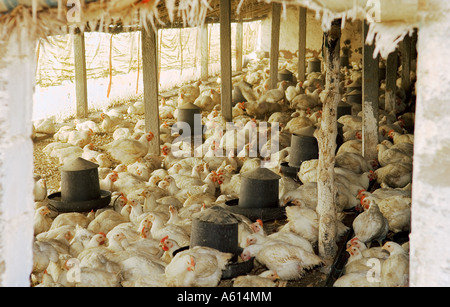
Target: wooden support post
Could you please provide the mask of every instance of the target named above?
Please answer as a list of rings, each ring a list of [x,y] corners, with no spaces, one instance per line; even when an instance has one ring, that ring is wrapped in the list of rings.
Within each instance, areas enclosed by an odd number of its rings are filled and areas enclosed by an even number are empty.
[[[154,139],[149,143],[149,153],[159,155],[160,153],[159,109],[158,90],[158,78],[157,37],[157,33],[150,27],[148,33],[144,28],[142,31],[142,55],[144,96],[145,114],[144,112],[145,124],[145,131],[147,132],[151,131],[154,135]]]
[[[271,34],[271,38],[270,61],[270,67],[269,86],[271,90],[277,88],[278,78],[278,68],[279,46],[280,25],[281,9],[281,4],[279,3],[272,2],[272,13]]]
[[[227,0],[220,0],[220,46],[221,76],[221,101],[222,115],[228,123],[232,121],[232,74],[231,51],[231,1]]]
[[[306,75],[306,27],[307,9],[303,7],[299,7],[299,36],[298,49],[299,47],[298,54],[298,75],[297,80],[300,81],[305,81]]]
[[[395,110],[396,104],[396,85],[398,66],[398,55],[397,50],[388,55],[386,66],[386,78],[385,101],[385,110],[388,112]]]
[[[236,53],[235,51],[236,57],[236,71],[238,71],[238,72],[242,71],[243,65],[243,23],[244,22],[240,21],[236,24]]]
[[[363,30],[363,72],[362,77],[363,81],[362,90],[362,108],[363,114],[362,118],[363,122],[362,129],[363,139],[362,154],[366,160],[370,160],[377,159],[378,156],[376,147],[378,144],[378,107],[379,87],[378,76],[379,64],[378,57],[373,59],[374,45],[366,45],[365,40],[368,30],[368,24],[364,21]]]
[[[337,131],[337,106],[341,99],[339,91],[340,76],[340,50],[341,24],[341,20],[335,20],[332,24],[330,31],[325,34],[327,40],[326,59],[326,86],[329,92],[323,104],[323,114],[320,129],[316,131],[316,135],[319,147],[318,172],[318,199],[317,212],[319,216],[319,236],[318,240],[319,254],[325,261],[327,269],[331,268],[331,264],[337,252],[336,236],[337,232],[336,201],[336,195],[337,191],[334,183],[335,176],[334,172]]]
[[[78,31],[73,35],[75,74],[76,103],[76,118],[83,118],[87,117],[88,113],[87,85],[86,65],[85,58],[85,49],[84,32]]]
[[[407,101],[408,101],[410,96],[411,80],[410,76],[411,68],[411,42],[412,38],[408,35],[406,35],[401,45],[402,59],[402,89],[406,91]]]
[[[208,70],[209,54],[208,43],[209,45],[208,38],[208,24],[204,23],[202,27],[201,28],[200,40],[201,58],[201,80],[203,81],[207,81],[208,79]]]

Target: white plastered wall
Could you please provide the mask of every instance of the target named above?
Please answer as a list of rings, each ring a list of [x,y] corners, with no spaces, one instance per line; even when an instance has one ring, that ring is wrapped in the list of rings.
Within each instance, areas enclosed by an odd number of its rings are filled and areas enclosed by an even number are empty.
[[[23,30],[21,39],[14,35],[9,38],[12,43],[0,43],[0,98],[0,286],[13,286],[24,287],[29,286],[29,278],[33,263],[32,253],[34,204],[33,193],[33,144],[31,138],[32,120],[32,97],[35,79],[35,63],[34,50],[35,44],[27,40],[26,29]]]
[[[439,1],[440,10],[429,15],[419,28],[418,39],[417,96],[414,156],[412,219],[412,231],[410,237],[410,286],[450,286],[450,206],[448,200],[450,196],[450,91],[448,87],[450,83],[450,52],[446,47],[446,43],[449,39],[450,25],[448,17],[450,13],[450,1]]]

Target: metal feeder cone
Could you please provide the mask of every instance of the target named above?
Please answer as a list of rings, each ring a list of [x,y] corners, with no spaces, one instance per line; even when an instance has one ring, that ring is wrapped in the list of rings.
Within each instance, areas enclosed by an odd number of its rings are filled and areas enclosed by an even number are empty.
[[[69,161],[61,168],[61,192],[54,193],[48,196],[50,206],[54,207],[58,212],[85,212],[102,208],[109,204],[111,197],[111,192],[109,191],[100,190],[100,186],[98,174],[98,165],[80,157]]]
[[[293,82],[293,73],[290,71],[286,69],[283,70],[279,72],[278,73],[278,81],[286,81]]]
[[[320,72],[321,72],[321,61],[319,59],[315,58],[308,61],[307,69],[307,73]]]
[[[200,107],[194,104],[189,102],[182,105],[176,110],[178,110],[177,121],[174,125],[179,131],[180,136],[184,139],[185,138],[192,142],[192,138],[202,138],[202,132],[201,111]],[[183,129],[190,128],[190,133],[184,130]]]
[[[314,136],[295,134],[291,134],[291,152],[289,156],[289,167],[300,168],[303,161],[305,161],[318,158],[318,144],[317,140]]]
[[[251,171],[243,173],[241,176],[241,184],[240,188],[239,199],[226,202],[227,208],[234,213],[242,214],[252,220],[262,219],[263,221],[284,218],[285,216],[284,208],[279,207],[279,180],[281,177],[268,169],[259,167]]]
[[[200,246],[209,247],[225,253],[232,253],[234,256],[222,272],[222,278],[230,278],[250,272],[253,267],[253,259],[243,262],[238,261],[238,257],[242,252],[242,248],[239,247],[238,232],[238,225],[239,221],[235,215],[227,210],[219,206],[214,206],[198,213],[193,216],[190,241],[190,247]]]

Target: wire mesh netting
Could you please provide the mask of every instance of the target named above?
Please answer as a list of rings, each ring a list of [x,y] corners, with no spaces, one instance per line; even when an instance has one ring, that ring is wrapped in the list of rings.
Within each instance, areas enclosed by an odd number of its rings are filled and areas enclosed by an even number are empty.
[[[142,94],[143,87],[142,80],[142,59],[141,54],[140,31],[112,34],[93,32],[85,32],[85,52],[88,95],[88,103],[91,109],[101,108],[113,100],[122,97]],[[72,115],[75,111],[75,98],[73,40],[71,35],[52,36],[38,42],[37,53],[36,88],[33,120],[55,115],[59,117]],[[167,90],[200,77],[200,28],[174,28],[158,30],[158,44],[159,82],[160,91]],[[208,33],[209,75],[214,76],[220,72],[220,24],[208,24]],[[243,55],[249,54],[257,50],[260,27],[260,21],[243,23]],[[235,70],[235,43],[236,23],[231,24],[231,42],[233,65],[232,69]],[[110,72],[112,76],[111,92],[107,98]]]

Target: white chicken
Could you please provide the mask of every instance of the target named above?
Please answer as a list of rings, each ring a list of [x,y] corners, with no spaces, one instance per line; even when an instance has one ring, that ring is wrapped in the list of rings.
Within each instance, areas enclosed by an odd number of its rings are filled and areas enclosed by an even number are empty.
[[[393,141],[394,145],[395,144],[405,143],[414,144],[414,135],[412,134],[407,133],[403,134],[397,132],[393,130],[391,130],[388,135]]]
[[[171,224],[166,225],[163,219],[160,215],[155,212],[147,214],[147,218],[151,221],[151,234],[154,239],[160,240],[166,236],[168,236],[172,239],[176,241],[179,246],[186,246],[190,244],[190,237],[184,228],[177,225]]]
[[[78,225],[83,228],[86,228],[89,224],[91,222],[91,218],[86,215],[82,213],[76,212],[69,212],[65,213],[61,213],[57,216],[56,216],[51,225],[50,230],[52,230],[58,228],[62,226],[71,226],[75,227]]]
[[[46,180],[42,178],[36,178],[34,184],[33,190],[34,200],[35,202],[42,201],[47,198],[47,191]]]
[[[355,237],[353,238],[347,242],[347,248],[351,246],[354,246],[359,249],[363,257],[368,258],[374,258],[385,259],[390,255],[384,250],[383,250],[381,246],[371,247],[372,248],[367,248],[366,244],[360,241],[358,238]]]
[[[398,244],[392,241],[388,241],[383,245],[383,249],[387,250],[389,252],[389,256],[383,263],[381,268],[381,272],[382,286],[389,287],[399,287],[408,286],[409,278],[409,257],[407,252]]]
[[[129,221],[128,219],[119,213],[114,210],[105,210],[97,216],[89,224],[87,229],[95,233],[102,232],[106,234],[116,226],[119,224],[124,223]]]
[[[385,144],[381,143],[377,145],[378,157],[378,161],[381,167],[385,166],[391,163],[401,163],[412,164],[413,160],[411,156],[400,150],[396,148],[388,148]]]
[[[373,240],[378,242],[381,247],[381,242],[385,239],[389,229],[388,221],[387,220],[380,211],[378,206],[373,200],[369,202],[362,199],[361,202],[362,205],[366,210],[355,218],[352,225],[355,235],[360,241],[369,245],[369,247]]]
[[[207,247],[196,246],[187,250],[177,253],[170,263],[165,267],[166,282],[166,286],[183,287],[213,287],[217,286],[222,276],[222,272],[225,268],[233,254],[229,253],[224,253]]]
[[[165,267],[159,263],[156,262],[146,257],[140,256],[133,256],[126,259],[120,264],[122,268],[121,273],[123,277],[123,280],[120,284],[124,287],[134,287],[138,286],[143,287],[165,287]]]
[[[52,224],[53,219],[49,216],[48,216],[51,212],[47,206],[43,206],[36,209],[34,216],[34,235],[37,235],[44,232],[47,232],[50,228]]]
[[[409,231],[411,223],[411,197],[405,196],[392,196],[376,201],[382,215],[387,219],[390,231],[397,233],[403,231]],[[376,199],[371,196],[361,197],[363,203],[375,201]]]
[[[43,272],[48,266],[50,262],[57,262],[59,255],[56,249],[50,243],[46,242],[36,241],[36,239],[33,243],[33,265],[32,272],[34,273]]]
[[[302,248],[285,242],[270,241],[260,245],[256,244],[245,248],[240,257],[245,261],[250,259],[253,257],[260,263],[266,266],[270,270],[274,271],[283,280],[297,280],[301,278],[307,269],[323,264],[323,260],[318,256],[313,253],[309,253]]]
[[[405,163],[390,163],[386,165],[375,170],[376,180],[382,187],[386,186],[394,188],[402,188],[406,186],[412,182],[412,165]]]
[[[92,128],[88,130],[84,130],[78,131],[79,130],[70,131],[68,135],[68,139],[67,142],[72,145],[81,147],[82,148],[91,142],[91,137],[93,134]]]
[[[373,172],[373,165],[368,161],[360,154],[352,152],[345,152],[338,155],[335,158],[335,166],[338,167],[344,168],[352,171],[356,173],[362,173],[367,172],[372,170]]]
[[[152,132],[147,133],[142,135],[139,139],[127,138],[122,138],[115,140],[109,144],[105,145],[105,149],[110,153],[113,158],[119,161],[124,164],[128,165],[134,163],[137,159],[145,156],[148,152],[148,147],[154,136]]]

